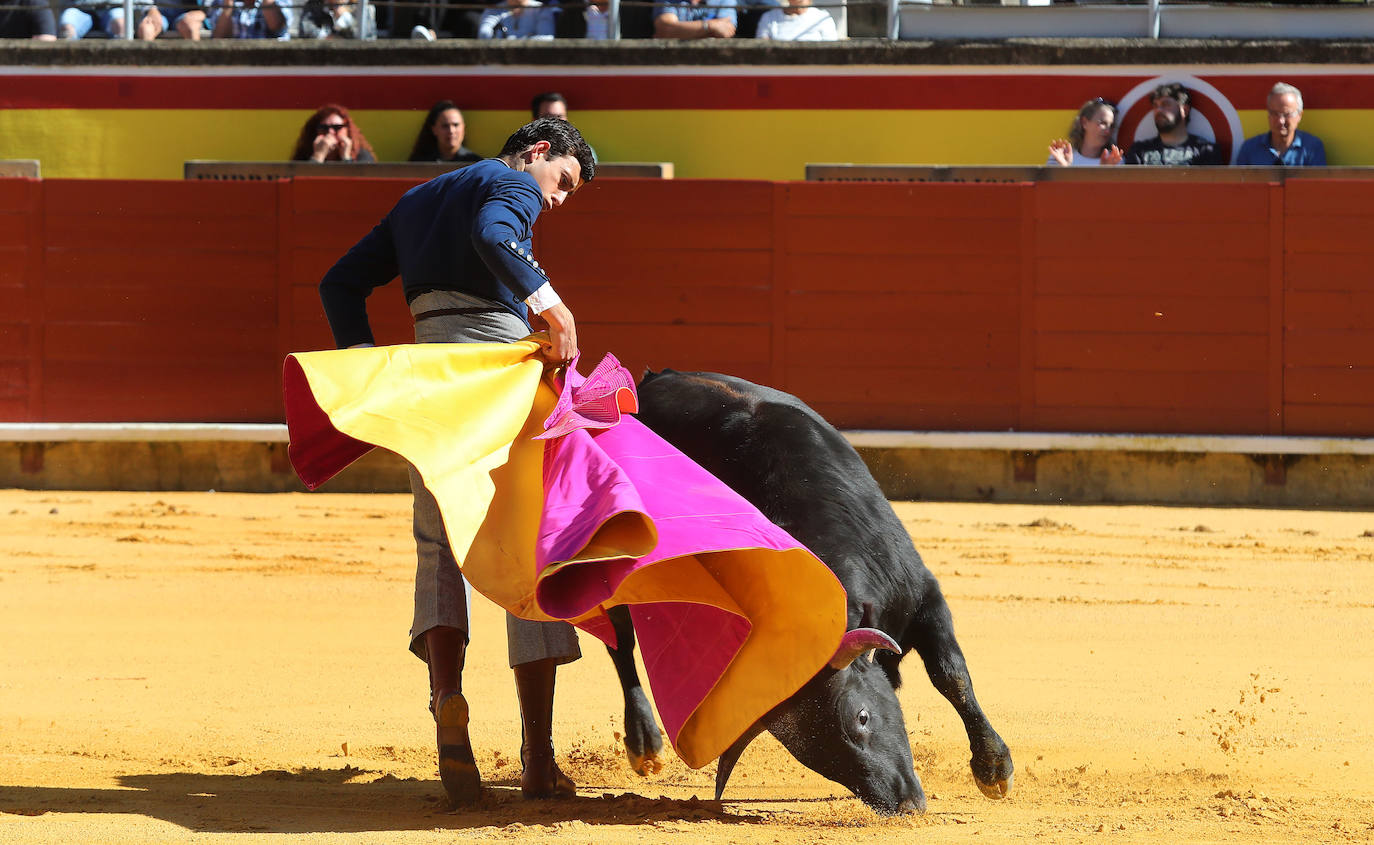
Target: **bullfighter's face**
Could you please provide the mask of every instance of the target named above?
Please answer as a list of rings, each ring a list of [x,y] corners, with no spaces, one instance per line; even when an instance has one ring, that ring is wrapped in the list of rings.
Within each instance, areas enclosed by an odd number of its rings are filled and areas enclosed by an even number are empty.
[[[568,155],[549,158],[549,143],[542,140],[521,154],[522,169],[536,179],[543,197],[544,211],[550,211],[559,207],[581,186],[581,165],[575,157]]]

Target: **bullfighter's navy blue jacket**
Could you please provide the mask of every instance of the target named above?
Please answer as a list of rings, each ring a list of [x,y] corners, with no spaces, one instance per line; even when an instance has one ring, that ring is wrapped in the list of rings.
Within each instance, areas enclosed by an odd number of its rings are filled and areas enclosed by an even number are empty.
[[[453,290],[492,300],[529,323],[525,300],[549,280],[532,255],[532,227],[543,206],[543,197],[535,178],[496,159],[488,159],[438,177],[406,192],[390,212],[327,272],[320,284],[320,296],[338,347],[374,342],[366,312],[365,297],[400,274],[407,302],[431,290]]]

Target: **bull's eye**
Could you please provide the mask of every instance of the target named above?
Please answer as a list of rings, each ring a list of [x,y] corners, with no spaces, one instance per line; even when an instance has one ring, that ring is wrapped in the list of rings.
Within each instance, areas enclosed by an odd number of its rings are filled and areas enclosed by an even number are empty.
[[[861,709],[858,715],[858,723],[861,727],[865,727],[868,723],[869,719],[869,712],[865,709]]]

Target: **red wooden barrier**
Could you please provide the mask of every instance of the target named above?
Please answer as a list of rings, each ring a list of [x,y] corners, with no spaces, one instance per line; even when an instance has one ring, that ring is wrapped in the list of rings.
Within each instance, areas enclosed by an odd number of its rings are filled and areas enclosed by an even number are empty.
[[[41,369],[38,356],[41,346],[41,313],[38,300],[42,235],[42,183],[36,180],[0,180],[0,419],[30,421],[35,419],[36,398],[41,382]]]
[[[119,182],[55,180],[44,182],[42,420],[248,421],[279,417],[278,404],[269,388],[280,363],[277,347],[275,186],[246,183]]]
[[[1277,184],[1138,183],[864,184],[622,179],[591,183],[566,207],[541,219],[535,251],[578,317],[586,360],[611,350],[631,368],[709,369],[733,373],[795,391],[842,427],[1374,435],[1374,299],[1371,183],[1306,179]],[[332,347],[315,288],[326,268],[378,220],[411,183],[397,179],[301,179],[273,183],[0,181],[0,412],[9,420],[279,421],[279,370],[286,352]],[[368,307],[380,342],[408,342],[412,331],[398,282],[376,291]]]
[[[1029,318],[1034,337],[1034,389],[1032,417],[1021,424],[1028,429],[1268,434],[1268,346],[1270,186],[1265,184],[1072,184],[1048,182],[1035,186],[1034,296]]]
[[[1326,434],[1359,435],[1374,433],[1374,254],[1374,186],[1362,181],[1301,181],[1288,183],[1285,199],[1284,372],[1283,414],[1288,427],[1297,431]]]

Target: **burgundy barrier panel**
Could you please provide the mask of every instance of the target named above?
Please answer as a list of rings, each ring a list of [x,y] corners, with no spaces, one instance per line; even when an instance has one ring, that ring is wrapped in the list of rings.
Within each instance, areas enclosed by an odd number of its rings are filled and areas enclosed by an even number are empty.
[[[0,180],[0,419],[31,421],[41,385],[41,326],[39,257],[42,243],[42,183],[37,179]]]
[[[1374,236],[1374,193],[1368,183],[1353,181],[1309,182],[1288,182],[1285,199],[1284,274],[1281,294],[1284,298],[1282,411],[1286,427],[1295,431],[1360,437],[1374,433]]]
[[[569,205],[540,219],[535,252],[578,317],[586,367],[609,350],[632,369],[707,369],[740,375],[798,393],[838,425],[855,428],[1073,431],[1374,436],[1374,243],[1374,182],[1305,179],[1276,183],[788,183],[698,180],[606,180],[588,184]],[[286,353],[333,346],[315,288],[324,271],[413,184],[404,180],[303,178],[262,183],[0,179],[0,419],[20,421],[280,421],[280,363]],[[379,342],[408,342],[412,328],[398,282],[375,291],[368,307]]]

